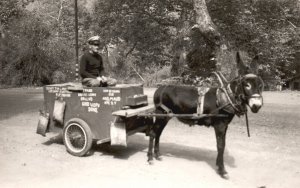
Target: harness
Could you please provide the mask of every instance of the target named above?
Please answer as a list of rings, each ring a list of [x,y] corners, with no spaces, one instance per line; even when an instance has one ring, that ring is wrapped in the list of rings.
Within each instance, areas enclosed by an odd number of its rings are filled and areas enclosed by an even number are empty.
[[[206,92],[210,89],[206,87],[198,87],[197,89],[198,93],[198,97],[197,110],[197,114],[203,114],[204,108],[204,100]]]
[[[233,113],[239,116],[246,114],[247,108],[243,106],[242,100],[246,98],[244,94],[240,94],[237,98],[232,91],[231,86],[221,72],[213,72],[213,74],[215,74],[218,79],[221,86],[217,90],[217,102],[218,108],[214,110],[214,111],[210,113],[213,114],[219,110],[222,109],[230,113]],[[203,114],[204,97],[209,88],[202,87],[198,87],[197,89],[198,93],[197,110],[197,114]],[[163,109],[166,113],[172,113],[172,110],[170,109],[162,103],[162,96],[160,96],[160,103],[156,106],[158,106]],[[226,97],[226,101],[227,101],[224,105],[224,103],[220,96],[223,92],[224,93]],[[230,111],[224,107],[230,106],[232,107],[234,111]],[[237,86],[235,92],[236,94],[237,92]],[[164,87],[163,90],[165,89]]]
[[[221,86],[217,90],[217,103],[219,107],[217,110],[222,109],[230,113],[234,113],[235,114],[239,117],[247,113],[247,108],[246,108],[244,103],[242,102],[246,100],[246,97],[243,92],[239,93],[238,89],[240,88],[238,87],[234,87],[235,91],[233,92],[231,88],[231,84],[227,81],[221,72],[213,72],[213,74],[215,74],[219,81]],[[242,80],[241,78],[237,78],[237,85],[240,85]],[[222,94],[224,94],[226,98],[225,101],[226,101],[225,104],[221,104],[224,103],[224,99],[222,99]],[[233,110],[233,111],[224,107],[228,107],[226,106],[231,106]],[[237,95],[235,94],[240,93]],[[223,83],[226,82],[226,84]]]

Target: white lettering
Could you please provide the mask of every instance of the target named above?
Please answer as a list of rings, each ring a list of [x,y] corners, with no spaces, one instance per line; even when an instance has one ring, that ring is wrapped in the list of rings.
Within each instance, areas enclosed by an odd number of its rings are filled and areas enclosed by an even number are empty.
[[[99,108],[100,106],[100,104],[98,103],[90,103],[90,106],[94,108]]]
[[[80,97],[80,100],[83,101],[93,101],[93,97]]]
[[[71,97],[71,94],[67,93],[63,94],[61,94],[61,97]]]
[[[88,107],[88,112],[93,112],[98,113],[98,108],[90,107]]]
[[[89,102],[82,102],[82,106],[84,106],[88,107],[89,106]]]
[[[93,92],[93,90],[91,89],[85,89],[82,91],[89,93]]]
[[[88,93],[88,96],[91,97],[95,97],[96,95],[96,93]]]
[[[105,93],[120,93],[120,90],[112,90],[106,89],[102,91]]]
[[[109,97],[103,97],[102,99],[106,101],[109,100]]]
[[[115,101],[121,101],[121,97],[110,97],[110,100]]]

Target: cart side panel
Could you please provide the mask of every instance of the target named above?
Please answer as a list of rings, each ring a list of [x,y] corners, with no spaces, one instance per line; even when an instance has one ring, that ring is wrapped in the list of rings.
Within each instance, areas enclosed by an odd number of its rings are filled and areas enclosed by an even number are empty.
[[[87,122],[90,127],[92,132],[95,139],[106,139],[110,137],[110,124],[115,118],[112,114],[112,112],[119,110],[126,104],[126,100],[128,96],[139,94],[143,94],[143,88],[138,86],[124,87],[95,87],[83,88],[83,91],[79,92],[69,91],[67,86],[57,86],[50,85],[44,87],[45,110],[50,114],[50,121],[49,132],[56,132],[60,131],[63,127],[62,125],[58,125],[53,119],[53,115],[54,103],[56,98],[61,97],[66,103],[64,118],[64,123],[71,119],[76,117],[82,119]]]
[[[95,139],[106,139],[110,137],[110,124],[113,119],[112,112],[116,110],[121,108],[121,100],[120,93],[121,93],[120,89],[103,88],[99,87],[94,87],[92,88],[85,88],[82,93],[77,93],[77,96],[75,96],[75,102],[69,103],[69,109],[66,109],[65,118],[66,121],[71,118],[75,116],[80,118],[87,122],[90,127]]]

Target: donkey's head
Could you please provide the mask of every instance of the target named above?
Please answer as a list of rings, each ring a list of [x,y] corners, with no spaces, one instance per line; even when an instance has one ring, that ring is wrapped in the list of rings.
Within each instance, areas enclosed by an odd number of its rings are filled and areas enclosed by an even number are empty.
[[[262,93],[264,85],[263,81],[260,77],[256,75],[257,69],[256,62],[254,61],[253,60],[250,66],[246,66],[242,61],[239,52],[237,52],[237,63],[239,74],[239,78],[240,88],[242,93],[242,97],[245,102],[250,108],[253,113],[257,113],[262,106],[263,104],[263,100]]]

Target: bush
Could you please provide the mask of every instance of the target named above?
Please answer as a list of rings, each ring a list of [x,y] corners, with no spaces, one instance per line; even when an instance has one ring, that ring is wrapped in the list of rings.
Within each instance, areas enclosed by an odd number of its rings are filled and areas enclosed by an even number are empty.
[[[61,71],[58,70],[56,71],[52,74],[52,83],[57,84],[61,83],[66,82],[66,75]]]
[[[145,78],[145,83],[143,83],[147,86],[155,86],[163,80],[170,77],[171,75],[171,66],[165,66],[161,67],[157,66],[156,67],[152,67],[150,71],[150,69],[143,74],[144,80]]]
[[[57,75],[53,75],[54,71],[60,70],[62,74],[59,76],[61,80],[64,71],[70,67],[67,67],[65,62],[68,62],[72,54],[68,44],[63,41],[65,40],[51,38],[50,30],[49,26],[45,25],[38,19],[32,16],[25,14],[23,17],[11,23],[8,27],[9,32],[2,43],[0,50],[1,57],[0,61],[1,69],[0,83],[6,85],[20,86],[21,85],[39,85],[50,84]]]

